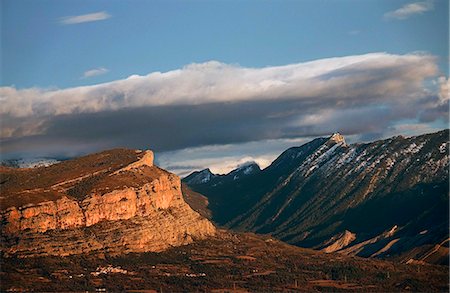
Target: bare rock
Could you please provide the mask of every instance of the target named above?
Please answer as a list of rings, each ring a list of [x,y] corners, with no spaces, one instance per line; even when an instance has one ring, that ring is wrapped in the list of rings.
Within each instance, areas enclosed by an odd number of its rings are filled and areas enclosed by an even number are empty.
[[[132,252],[161,251],[170,247],[188,244],[197,239],[202,239],[215,234],[215,228],[212,223],[190,208],[182,198],[180,178],[153,165],[153,155],[151,151],[139,152],[128,150],[113,150],[46,167],[26,170],[17,170],[5,169],[1,175],[7,178],[2,194],[2,250],[6,256],[15,255],[21,257],[77,254],[91,252],[107,252],[115,255]]]

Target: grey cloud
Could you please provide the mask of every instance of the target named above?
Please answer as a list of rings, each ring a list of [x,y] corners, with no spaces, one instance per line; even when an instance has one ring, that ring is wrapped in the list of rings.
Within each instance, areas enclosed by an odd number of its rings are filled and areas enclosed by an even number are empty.
[[[413,118],[416,113],[412,111],[414,107],[402,108],[401,105],[380,106],[354,102],[350,109],[346,104],[340,105],[326,101],[317,100],[299,101],[287,99],[278,101],[272,101],[221,103],[198,105],[143,107],[93,113],[85,113],[47,117],[45,134],[15,138],[9,138],[3,141],[2,146],[3,152],[36,152],[40,149],[46,149],[60,147],[60,152],[73,152],[73,149],[84,150],[90,145],[90,151],[114,147],[148,148],[161,152],[208,145],[216,145],[273,139],[328,135],[330,132],[339,131],[348,135],[370,132],[381,132],[394,122],[406,118]]]
[[[132,76],[126,79],[97,85],[58,90],[30,89],[20,90],[10,87],[0,88],[3,104],[0,113],[18,117],[54,115],[77,113],[92,113],[109,110],[116,110],[128,107],[136,108],[146,106],[173,105],[194,105],[221,102],[232,102],[262,100],[275,100],[280,98],[305,99],[311,98],[352,99],[361,98],[361,94],[371,91],[370,96],[378,96],[388,92],[392,95],[399,95],[420,88],[422,79],[435,75],[437,71],[434,57],[423,54],[391,55],[384,53],[373,53],[371,54],[325,59],[283,66],[260,68],[246,68],[213,61],[200,64],[192,64],[181,69],[163,73],[155,72],[145,76]]]
[[[85,113],[47,117],[45,134],[5,140],[3,144],[5,152],[9,152],[20,147],[33,149],[35,142],[48,139],[49,144],[65,141],[76,141],[92,143],[101,142],[107,142],[113,147],[151,148],[156,151],[165,151],[211,144],[221,144],[295,136],[290,130],[283,128],[292,116],[285,116],[278,118],[265,118],[271,114],[296,108],[296,115],[301,111],[302,104],[295,101],[286,100],[277,102],[273,101],[264,101],[256,103],[245,102],[235,103],[220,103],[199,105],[144,107],[94,113]]]

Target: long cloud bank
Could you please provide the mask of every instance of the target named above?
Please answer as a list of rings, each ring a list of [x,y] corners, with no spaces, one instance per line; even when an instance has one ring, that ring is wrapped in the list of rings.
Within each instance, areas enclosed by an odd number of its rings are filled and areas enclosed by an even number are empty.
[[[220,144],[325,134],[337,130],[350,134],[357,134],[382,132],[384,128],[404,119],[416,119],[429,122],[439,119],[448,119],[448,95],[443,94],[442,88],[449,87],[447,78],[439,77],[435,57],[425,54],[394,55],[385,53],[374,53],[362,55],[332,58],[282,66],[259,68],[249,68],[212,61],[204,63],[188,65],[180,69],[163,73],[156,72],[143,76],[131,76],[127,79],[91,86],[52,90],[34,88],[18,90],[12,87],[0,88],[2,122],[1,126],[2,152],[17,153],[40,149],[55,149],[59,146],[77,151],[119,146],[140,147],[149,145],[160,151],[165,151],[214,144]],[[436,81],[434,87],[429,80]]]

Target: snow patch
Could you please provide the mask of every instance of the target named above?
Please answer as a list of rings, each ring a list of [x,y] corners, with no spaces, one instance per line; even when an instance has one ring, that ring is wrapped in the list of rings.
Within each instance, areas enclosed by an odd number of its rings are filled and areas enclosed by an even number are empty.
[[[444,153],[446,152],[447,144],[445,141],[444,143],[442,143],[439,147],[439,151],[440,153]]]
[[[405,154],[415,154],[419,152],[423,147],[425,143],[426,142],[423,142],[418,145],[415,143],[410,144],[402,153]]]
[[[243,170],[243,173],[246,175],[248,175],[252,173],[253,171],[253,165],[251,165],[249,166]]]
[[[9,167],[20,168],[28,168],[47,167],[56,163],[61,162],[55,159],[39,158],[35,158],[31,159],[20,159],[1,161],[1,165]]]
[[[211,178],[211,176],[209,173],[205,175],[200,181],[203,183],[209,182]]]

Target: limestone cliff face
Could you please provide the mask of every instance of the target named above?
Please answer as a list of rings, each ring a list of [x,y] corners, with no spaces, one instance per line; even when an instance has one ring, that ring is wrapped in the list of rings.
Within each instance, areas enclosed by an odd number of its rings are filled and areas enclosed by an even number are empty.
[[[1,174],[5,187],[2,191],[2,209],[1,216],[2,250],[6,256],[15,255],[21,257],[51,255],[66,255],[100,251],[115,254],[150,251],[161,251],[167,248],[190,243],[195,239],[201,239],[215,234],[215,227],[191,208],[182,198],[180,178],[153,165],[153,153],[124,150],[115,150],[94,155],[44,168],[25,170],[4,169]]]

